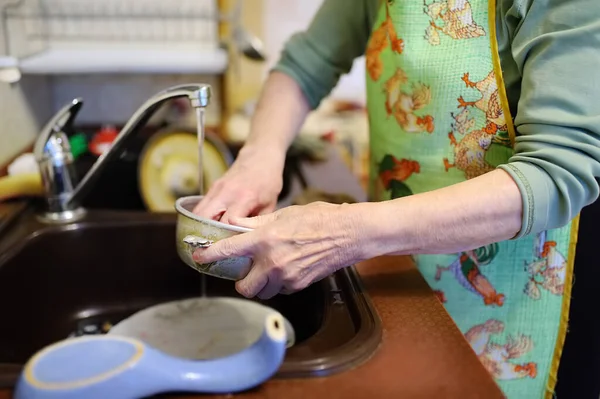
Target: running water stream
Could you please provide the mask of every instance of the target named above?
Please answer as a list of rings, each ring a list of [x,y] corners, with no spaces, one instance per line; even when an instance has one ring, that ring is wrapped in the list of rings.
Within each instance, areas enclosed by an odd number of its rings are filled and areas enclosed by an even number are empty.
[[[204,132],[205,126],[205,111],[203,107],[196,107],[197,132],[198,144],[199,167],[198,182],[199,195],[204,195],[203,156],[203,148],[205,137]],[[204,273],[200,273],[201,283],[200,288],[201,296],[206,298],[206,276]]]

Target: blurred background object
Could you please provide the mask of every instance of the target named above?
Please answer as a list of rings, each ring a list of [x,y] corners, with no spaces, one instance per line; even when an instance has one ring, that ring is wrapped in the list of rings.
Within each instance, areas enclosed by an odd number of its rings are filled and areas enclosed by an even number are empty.
[[[206,124],[215,146],[211,165],[206,165],[209,183],[222,173],[229,157],[234,157],[245,140],[252,111],[263,82],[287,39],[298,30],[305,28],[320,5],[321,0],[169,0],[106,0],[94,2],[87,0],[0,0],[0,155],[0,165],[7,165],[15,156],[30,150],[30,144],[48,118],[73,98],[82,97],[87,104],[78,116],[76,129],[68,135],[82,173],[109,146],[122,125],[144,100],[163,88],[191,81],[207,83],[213,87],[213,99],[206,115]],[[364,111],[364,62],[362,58],[357,60],[351,73],[341,78],[339,85],[322,105],[310,115],[289,152],[286,164],[283,197],[289,196],[294,187],[303,187],[302,164],[328,161],[332,154],[326,147],[333,147],[365,189],[368,144],[367,121]],[[194,128],[194,116],[186,102],[174,101],[159,109],[141,135],[99,183],[98,190],[131,198],[128,208],[164,209],[165,205],[149,204],[142,179],[148,171],[140,168],[153,145],[171,143],[181,133]],[[177,135],[167,141],[162,135],[166,132]],[[172,171],[186,166],[173,167],[173,158],[167,164]],[[156,133],[163,138],[149,141]],[[153,170],[163,176],[165,171]]]

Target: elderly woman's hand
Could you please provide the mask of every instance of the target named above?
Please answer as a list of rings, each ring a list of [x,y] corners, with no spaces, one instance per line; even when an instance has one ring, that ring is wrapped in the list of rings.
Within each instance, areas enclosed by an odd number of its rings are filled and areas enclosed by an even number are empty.
[[[234,256],[247,256],[253,258],[254,263],[248,275],[235,285],[238,292],[247,297],[257,296],[262,299],[268,299],[279,293],[290,293],[298,291],[342,268],[361,260],[360,251],[358,244],[358,225],[351,204],[336,205],[320,202],[302,206],[293,206],[265,215],[249,218],[232,218],[231,223],[255,230],[216,242],[209,248],[197,250],[194,254],[195,261],[206,263]]]

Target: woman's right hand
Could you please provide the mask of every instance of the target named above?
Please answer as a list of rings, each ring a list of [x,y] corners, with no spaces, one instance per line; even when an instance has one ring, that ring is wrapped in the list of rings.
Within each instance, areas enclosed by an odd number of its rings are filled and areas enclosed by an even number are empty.
[[[193,212],[197,215],[230,224],[230,217],[247,217],[265,214],[275,210],[278,197],[283,185],[283,178],[282,178],[285,154],[278,156],[272,153],[250,153],[249,149],[243,148],[236,160],[225,174],[213,184],[199,204],[195,207]]]
[[[231,167],[223,177],[216,181],[208,191],[202,201],[195,208],[193,212],[203,217],[230,223],[230,217],[246,217],[266,214],[275,210],[278,197],[283,187],[283,171],[287,150],[303,123],[310,108],[301,88],[294,79],[282,72],[275,71],[269,74],[251,121],[250,131],[245,144]]]

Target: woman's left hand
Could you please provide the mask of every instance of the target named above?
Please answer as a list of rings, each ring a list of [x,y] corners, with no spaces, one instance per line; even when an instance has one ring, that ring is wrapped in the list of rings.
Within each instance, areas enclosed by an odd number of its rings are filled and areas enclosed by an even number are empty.
[[[193,258],[198,262],[206,263],[236,256],[247,256],[254,260],[253,266],[246,277],[236,283],[236,288],[239,293],[249,298],[256,296],[262,299],[268,299],[280,293],[292,293],[303,289],[342,268],[350,265],[362,259],[359,253],[357,219],[352,211],[353,205],[345,204],[341,205],[317,202],[302,206],[291,206],[272,213],[250,218],[232,218],[231,224],[255,229],[250,232],[241,234],[216,242],[208,248],[196,250]]]

